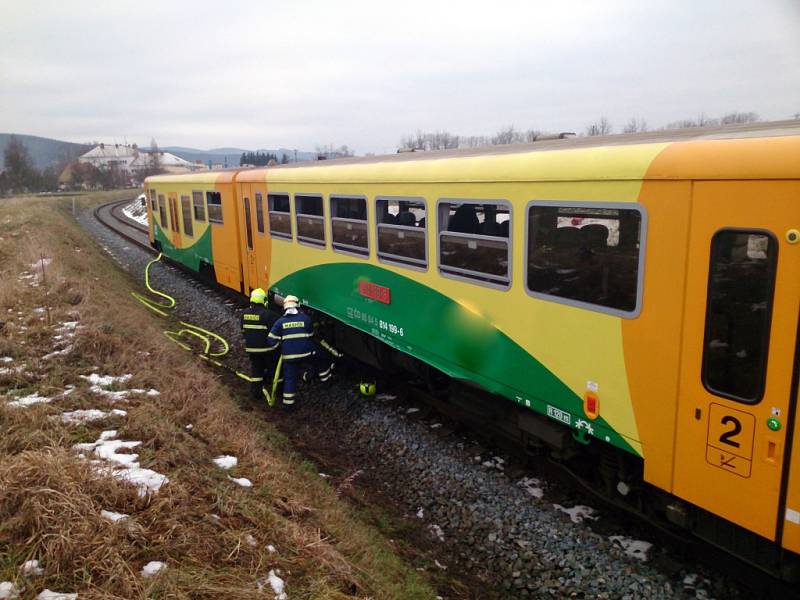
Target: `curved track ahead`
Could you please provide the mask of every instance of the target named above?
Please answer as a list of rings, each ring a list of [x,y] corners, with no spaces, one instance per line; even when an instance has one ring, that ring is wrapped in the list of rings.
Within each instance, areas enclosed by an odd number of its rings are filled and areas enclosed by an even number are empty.
[[[115,201],[100,205],[94,209],[93,214],[98,221],[112,231],[134,244],[146,250],[151,253],[155,253],[149,242],[149,232],[147,228],[129,218],[122,213],[122,207],[130,203],[134,200],[129,198],[119,201]]]

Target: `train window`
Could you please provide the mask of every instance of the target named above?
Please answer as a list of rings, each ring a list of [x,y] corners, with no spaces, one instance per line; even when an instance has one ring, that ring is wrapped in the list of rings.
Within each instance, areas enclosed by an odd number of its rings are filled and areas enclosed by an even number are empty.
[[[747,403],[755,403],[761,400],[764,391],[778,247],[777,241],[771,234],[761,231],[723,230],[713,236],[711,246],[705,335],[702,368],[702,382],[711,393]]]
[[[444,274],[478,281],[507,288],[510,284],[511,263],[510,224],[510,204],[500,201],[448,200],[439,202],[438,208],[439,246],[439,269]]]
[[[644,230],[644,212],[641,207],[620,203],[588,205],[571,202],[544,204],[538,202],[528,207],[528,251],[526,275],[526,283],[528,291],[548,299],[630,318],[638,314],[640,303],[641,270]]]
[[[203,192],[195,190],[196,191],[192,191],[192,195],[194,215],[195,220],[202,222],[205,222],[205,205],[203,196]]]
[[[324,217],[322,197],[318,196],[300,195],[295,195],[296,219],[297,232],[298,240],[302,242],[317,246],[325,246],[326,242],[325,234]]]
[[[263,197],[260,192],[256,192],[255,196],[256,210],[257,229],[258,233],[263,234],[265,231],[264,220]]]
[[[220,192],[212,191],[207,191],[206,195],[208,207],[208,218],[209,222],[221,224],[223,223],[222,200]]]
[[[270,234],[275,237],[281,237],[291,239],[292,235],[291,226],[290,205],[289,196],[286,194],[268,194],[268,208],[269,214]]]
[[[244,199],[245,222],[245,226],[246,240],[248,249],[253,250],[253,240],[252,225],[251,208],[250,199],[246,197]]]
[[[158,194],[159,214],[161,226],[165,229],[168,228],[166,208],[165,196],[162,194]]]
[[[425,268],[427,264],[427,247],[426,206],[423,198],[378,198],[376,204],[377,238],[377,251],[379,259],[400,264]]]
[[[157,209],[156,202],[157,195],[156,197],[156,190],[154,189],[150,189],[149,192],[151,207],[151,209],[154,213]]]
[[[331,196],[330,200],[331,212],[332,244],[334,249],[365,256],[369,255],[369,249],[367,215],[366,199],[362,197]]]
[[[184,232],[189,236],[193,236],[192,206],[189,196],[183,195],[185,196],[181,196],[181,204]]]

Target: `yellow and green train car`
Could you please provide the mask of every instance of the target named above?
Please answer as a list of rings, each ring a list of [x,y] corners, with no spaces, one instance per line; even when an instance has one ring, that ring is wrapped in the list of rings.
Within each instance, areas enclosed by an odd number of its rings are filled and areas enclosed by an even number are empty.
[[[646,489],[659,491],[659,508],[671,520],[773,572],[792,577],[800,551],[800,424],[795,417],[798,382],[798,315],[800,311],[800,122],[785,122],[712,131],[573,139],[465,152],[416,153],[201,175],[148,177],[152,240],[168,255],[193,270],[211,272],[219,283],[245,294],[256,287],[299,296],[304,304],[446,375],[517,404],[521,429],[562,446],[615,449],[639,466]],[[637,488],[619,468],[613,494],[624,495]],[[571,432],[567,440],[551,434],[554,430]]]

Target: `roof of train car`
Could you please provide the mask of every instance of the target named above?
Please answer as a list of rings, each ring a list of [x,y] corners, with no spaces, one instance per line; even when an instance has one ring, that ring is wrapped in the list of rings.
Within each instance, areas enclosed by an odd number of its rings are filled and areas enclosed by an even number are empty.
[[[304,162],[234,171],[237,182],[306,183],[342,183],[412,181],[514,181],[609,180],[650,178],[681,179],[792,178],[800,178],[800,120],[772,121],[708,128],[695,128],[616,135],[543,140],[532,143],[437,151],[412,152],[366,157],[355,157],[314,162]],[[669,148],[669,160],[661,161],[658,172],[649,168],[655,157]],[[171,181],[170,176],[161,176],[151,181]],[[208,172],[207,177],[220,172]]]

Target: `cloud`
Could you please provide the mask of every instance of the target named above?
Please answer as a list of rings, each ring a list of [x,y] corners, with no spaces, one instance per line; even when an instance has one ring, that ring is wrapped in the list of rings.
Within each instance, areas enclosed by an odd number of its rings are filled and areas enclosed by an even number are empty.
[[[8,4],[0,32],[0,130],[77,140],[120,138],[147,143],[153,136],[163,145],[313,148],[316,144],[347,144],[361,151],[394,151],[401,136],[419,129],[442,129],[461,134],[491,134],[508,123],[523,128],[581,131],[585,125],[603,114],[619,127],[631,117],[644,117],[653,126],[681,118],[754,110],[766,118],[787,118],[800,109],[800,6],[792,0],[756,3],[743,0],[619,2],[460,2],[456,4],[414,0],[403,3],[302,1],[253,3],[228,9],[211,1],[161,3],[123,0],[110,3],[80,2],[36,2]]]

